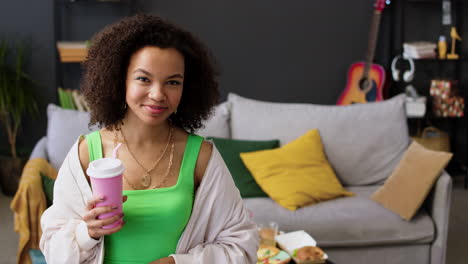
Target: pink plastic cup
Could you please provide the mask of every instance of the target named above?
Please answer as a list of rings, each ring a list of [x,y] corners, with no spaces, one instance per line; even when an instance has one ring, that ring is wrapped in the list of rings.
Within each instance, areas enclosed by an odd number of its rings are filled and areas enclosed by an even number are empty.
[[[104,201],[96,204],[96,207],[107,206],[117,206],[118,209],[109,213],[102,214],[98,216],[98,219],[105,219],[121,213],[122,211],[122,177],[124,170],[122,162],[118,159],[110,157],[96,160],[90,163],[86,172],[90,178],[94,197],[105,197]],[[119,220],[112,224],[101,227],[104,229],[110,229],[119,225],[121,221]]]

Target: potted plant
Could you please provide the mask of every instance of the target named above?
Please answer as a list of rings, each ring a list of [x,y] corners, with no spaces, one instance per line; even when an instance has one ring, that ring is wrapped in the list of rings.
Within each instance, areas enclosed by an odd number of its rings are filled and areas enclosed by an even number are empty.
[[[17,136],[20,129],[23,117],[27,114],[36,115],[38,112],[37,102],[32,92],[32,86],[36,83],[23,71],[24,61],[24,54],[25,48],[23,44],[16,45],[14,48],[15,53],[11,54],[6,40],[0,40],[0,123],[7,136],[11,155],[7,156],[0,156],[0,179],[3,192],[7,195],[14,195],[17,189],[22,169],[27,159],[19,157],[16,146]],[[14,56],[15,62],[14,68],[7,63],[8,56]]]

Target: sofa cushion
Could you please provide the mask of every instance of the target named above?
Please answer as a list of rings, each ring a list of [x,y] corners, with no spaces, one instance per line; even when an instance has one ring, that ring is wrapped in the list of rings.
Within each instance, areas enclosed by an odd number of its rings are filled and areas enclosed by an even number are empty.
[[[297,211],[290,211],[280,206],[268,198],[248,198],[243,200],[246,206],[253,214],[253,220],[257,222],[274,221],[278,223],[280,230],[287,232],[298,230],[304,230],[313,236],[317,241],[319,246],[326,247],[341,247],[402,244],[429,243],[434,239],[434,225],[430,216],[422,210],[409,222],[404,220],[398,215],[382,207],[368,197],[380,186],[360,186],[358,187],[349,187],[348,190],[354,192],[356,196],[337,199],[298,209]]]
[[[58,170],[69,150],[75,142],[78,136],[82,134],[87,134],[90,132],[98,129],[96,126],[90,129],[87,127],[90,120],[90,116],[88,112],[82,112],[74,110],[65,109],[53,104],[49,104],[47,110],[48,121],[47,128],[47,154],[50,162],[53,167]]]
[[[440,174],[450,160],[453,154],[446,152],[428,149],[414,141],[409,147],[397,167],[387,180],[384,185],[375,192],[370,198],[388,209],[398,214],[405,220],[410,220],[420,207]]]
[[[196,131],[196,135],[197,134],[204,137],[208,137],[229,138],[231,137],[230,132],[230,126],[229,122],[230,116],[230,102],[223,102],[215,107],[212,115],[209,119],[204,122],[204,126]]]
[[[232,176],[236,186],[240,190],[241,197],[245,198],[250,197],[268,197],[268,195],[260,188],[255,180],[240,158],[240,152],[248,152],[276,148],[280,145],[278,140],[259,141],[245,140],[236,140],[223,138],[209,137],[206,139],[208,139],[213,141],[221,155]]]
[[[231,104],[231,136],[235,139],[263,140],[273,138],[278,138],[282,146],[303,134],[310,129],[317,128],[320,132],[326,155],[343,185],[366,185],[383,182],[390,174],[397,165],[409,143],[409,138],[404,105],[404,94],[382,102],[344,106],[332,106],[308,104],[278,103],[267,102],[244,98],[232,93],[227,96]]]
[[[345,190],[338,180],[334,172],[325,156],[319,133],[317,129],[313,129],[300,137],[279,148],[245,153],[240,154],[242,160],[259,185],[272,199],[285,208],[291,210],[344,196],[351,196],[353,194]]]

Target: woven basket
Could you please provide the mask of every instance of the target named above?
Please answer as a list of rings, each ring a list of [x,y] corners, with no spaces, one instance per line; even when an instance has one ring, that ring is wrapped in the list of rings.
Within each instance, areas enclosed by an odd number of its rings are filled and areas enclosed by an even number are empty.
[[[413,140],[427,148],[432,150],[450,152],[450,141],[449,137],[447,133],[438,129],[435,127],[429,126],[431,127],[426,127],[423,131],[420,136],[418,136],[412,137]]]

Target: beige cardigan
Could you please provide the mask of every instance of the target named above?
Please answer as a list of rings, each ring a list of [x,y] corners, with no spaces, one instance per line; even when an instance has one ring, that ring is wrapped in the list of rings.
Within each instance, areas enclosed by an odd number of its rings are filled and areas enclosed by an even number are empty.
[[[196,193],[191,217],[178,243],[176,254],[172,255],[177,264],[194,263],[206,264],[213,263],[256,263],[256,253],[259,242],[255,224],[249,218],[239,193],[225,164],[217,149],[213,147],[212,154],[203,179]],[[80,139],[78,139],[71,149],[60,168],[54,189],[54,204],[43,213],[41,220],[41,225],[43,233],[40,242],[40,246],[48,264],[62,263],[94,263],[99,264],[103,262],[104,248],[104,239],[94,240],[88,234],[86,223],[81,219],[86,212],[86,202],[92,198],[92,192],[81,167],[78,154],[78,146]]]

